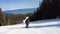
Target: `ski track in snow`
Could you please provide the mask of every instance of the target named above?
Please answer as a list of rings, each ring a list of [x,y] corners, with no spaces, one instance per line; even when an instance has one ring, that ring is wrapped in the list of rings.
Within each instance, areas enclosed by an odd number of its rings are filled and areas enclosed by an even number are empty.
[[[1,26],[0,27],[0,34],[60,34],[60,19],[53,19],[49,20],[40,20],[32,22],[30,22],[29,27],[30,28],[25,28],[25,23],[13,25]]]

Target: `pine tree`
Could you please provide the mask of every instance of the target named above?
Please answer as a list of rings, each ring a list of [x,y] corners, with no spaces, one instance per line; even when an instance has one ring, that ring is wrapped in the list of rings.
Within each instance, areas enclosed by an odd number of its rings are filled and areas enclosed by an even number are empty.
[[[0,26],[4,25],[4,17],[3,16],[2,9],[0,7]]]
[[[60,3],[59,5],[60,1],[60,0],[43,0],[41,4],[41,6],[40,4],[37,10],[35,14],[34,12],[34,16],[33,14],[30,18],[29,17],[30,21],[40,20],[47,19],[55,19],[58,15],[60,18]]]

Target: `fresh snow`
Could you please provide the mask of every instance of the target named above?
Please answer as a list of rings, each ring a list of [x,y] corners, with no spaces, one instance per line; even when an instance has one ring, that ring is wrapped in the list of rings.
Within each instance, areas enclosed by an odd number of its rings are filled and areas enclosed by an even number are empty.
[[[1,26],[0,27],[0,34],[60,34],[60,19],[52,19],[48,20],[40,20],[32,22],[30,22],[29,27],[30,28],[25,28],[25,23],[13,25]]]

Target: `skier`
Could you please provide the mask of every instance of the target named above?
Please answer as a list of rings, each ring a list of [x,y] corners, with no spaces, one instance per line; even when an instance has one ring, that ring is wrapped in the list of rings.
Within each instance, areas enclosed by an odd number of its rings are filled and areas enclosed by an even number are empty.
[[[22,21],[26,24],[26,28],[30,27],[29,26],[29,19],[28,15],[25,19],[25,20]]]

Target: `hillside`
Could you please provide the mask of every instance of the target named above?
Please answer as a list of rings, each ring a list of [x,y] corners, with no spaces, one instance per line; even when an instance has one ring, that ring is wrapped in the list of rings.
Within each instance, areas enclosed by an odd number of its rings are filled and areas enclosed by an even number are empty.
[[[1,26],[0,27],[0,34],[60,34],[60,19],[52,19],[50,20],[42,20],[31,22],[30,23],[29,28],[25,28],[25,24],[24,23],[20,24],[13,25]]]
[[[3,13],[12,14],[22,14],[31,13],[37,10],[37,8],[29,8],[25,9],[22,9],[10,10],[3,11]]]

